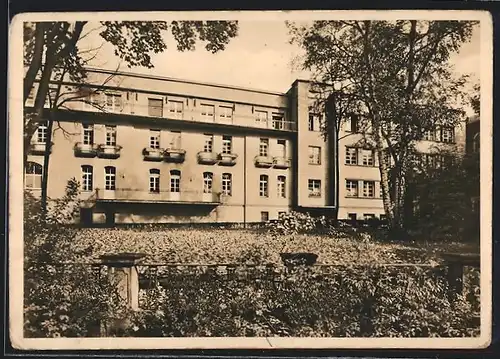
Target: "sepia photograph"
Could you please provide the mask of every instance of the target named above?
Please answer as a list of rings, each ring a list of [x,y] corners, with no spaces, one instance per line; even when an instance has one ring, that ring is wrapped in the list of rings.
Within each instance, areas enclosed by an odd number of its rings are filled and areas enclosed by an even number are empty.
[[[11,26],[9,58],[9,289],[11,341],[20,349],[276,348],[397,347],[480,348],[491,341],[492,193],[492,20],[486,11],[229,11],[225,12],[111,13],[48,13],[17,15]]]

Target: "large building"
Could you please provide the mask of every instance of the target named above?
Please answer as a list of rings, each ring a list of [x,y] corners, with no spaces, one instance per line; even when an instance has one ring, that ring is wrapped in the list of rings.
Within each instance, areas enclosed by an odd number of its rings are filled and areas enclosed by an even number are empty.
[[[342,127],[338,148],[323,137],[321,130],[321,118],[310,109],[315,97],[310,91],[310,82],[296,80],[286,94],[174,79],[90,69],[85,88],[76,88],[69,82],[64,84],[61,99],[69,99],[55,114],[57,123],[53,130],[49,170],[48,197],[55,198],[62,197],[68,180],[73,177],[80,180],[84,207],[81,212],[81,221],[91,223],[196,222],[243,223],[259,222],[278,218],[280,213],[295,210],[327,213],[338,206],[339,218],[370,218],[383,216],[378,163],[374,151],[358,147],[357,123],[350,121]],[[47,128],[42,122],[33,138],[25,180],[26,186],[35,191],[40,188]],[[436,129],[422,145],[424,152],[436,142],[457,143],[464,141],[463,130]],[[335,178],[334,153],[338,150],[340,178]],[[339,182],[339,194],[337,199],[334,185]]]

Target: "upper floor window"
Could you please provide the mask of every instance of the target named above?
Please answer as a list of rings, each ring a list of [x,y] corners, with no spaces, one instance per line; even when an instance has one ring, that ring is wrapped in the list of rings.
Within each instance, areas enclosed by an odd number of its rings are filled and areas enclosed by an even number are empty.
[[[284,176],[278,176],[277,179],[277,189],[278,197],[282,198],[286,198],[286,177]]]
[[[223,136],[222,141],[222,153],[227,154],[233,153],[232,152],[232,137],[230,136]]]
[[[222,192],[224,195],[231,196],[232,194],[232,175],[229,173],[223,173],[222,176]]]
[[[213,139],[215,137],[211,134],[205,134],[204,137],[204,147],[203,151],[206,152],[212,152],[213,150]]]
[[[34,162],[27,162],[25,173],[25,186],[26,188],[37,189],[41,189],[42,181],[42,165],[39,164]]]
[[[201,116],[203,120],[210,121],[214,121],[214,106],[212,105],[202,104],[200,105],[201,111]]]
[[[173,149],[180,149],[181,147],[181,132],[179,131],[172,131],[171,130],[170,135],[169,147]]]
[[[266,175],[260,175],[259,186],[259,193],[260,197],[269,197],[268,184],[268,176]]]
[[[346,147],[346,152],[345,163],[348,164],[353,165],[357,165],[357,148],[353,147]]]
[[[168,104],[169,117],[178,119],[182,119],[183,109],[184,102],[180,101],[174,101],[170,100],[169,99]]]
[[[268,117],[268,113],[269,112],[256,110],[254,113],[255,114],[255,118],[256,124],[263,127],[267,127]]]
[[[219,109],[219,117],[221,122],[232,122],[233,114],[233,107],[224,106],[220,106]]]
[[[47,126],[47,122],[42,122],[38,124],[37,132],[36,133],[37,143],[46,143],[47,139],[47,130],[48,130]]]
[[[268,156],[269,140],[269,139],[262,138],[260,139],[259,150],[259,156]]]
[[[358,128],[359,122],[359,117],[360,116],[352,114],[346,121],[345,124],[345,131],[348,132],[357,133],[359,130],[359,126]]]
[[[276,153],[277,157],[284,158],[286,157],[286,140],[280,139],[278,141],[277,139],[277,144]]]
[[[203,193],[212,193],[213,181],[213,173],[209,172],[204,172],[203,175]]]
[[[106,99],[106,103],[105,106],[107,110],[112,111],[121,111],[122,105],[122,95],[120,94],[107,94],[105,95]]]
[[[308,124],[308,130],[311,131],[320,131],[321,128],[319,127],[321,126],[320,121],[320,116],[316,114],[312,113],[309,113]]]
[[[309,154],[309,164],[312,164],[317,165],[321,164],[321,148],[317,146],[309,146],[308,150]]]
[[[94,126],[91,124],[84,124],[82,125],[83,129],[83,144],[88,145],[92,145],[94,142]]]
[[[160,191],[160,170],[158,169],[150,169],[149,180],[149,191],[152,193],[159,193]]]
[[[356,180],[346,180],[346,196],[349,197],[358,197],[358,181]]]
[[[111,166],[107,166],[106,168],[105,166],[105,189],[108,190],[115,190],[116,188],[116,168]]]
[[[148,115],[154,117],[163,117],[163,100],[161,99],[149,98],[148,101]]]
[[[180,186],[181,172],[178,170],[171,170],[170,173],[170,192],[180,192]]]
[[[436,130],[434,129],[430,130],[428,130],[424,131],[424,137],[423,135],[424,140],[431,141],[436,141]]]
[[[373,181],[363,181],[363,197],[367,197],[371,198],[375,197],[375,182]]]
[[[160,137],[161,131],[159,130],[150,130],[150,145],[149,143],[150,148],[155,149],[159,149],[160,147]]]
[[[362,149],[362,164],[366,166],[374,166],[374,151],[370,149]]]
[[[273,113],[272,116],[273,129],[281,130],[285,129],[285,124],[284,115],[280,113]]]
[[[440,128],[440,133],[441,141],[447,143],[453,143],[455,142],[454,129],[451,127],[445,127],[447,126]]]
[[[315,179],[309,179],[308,182],[308,189],[309,197],[321,197],[321,180]]]
[[[105,131],[106,129],[106,145],[109,146],[116,146],[116,126],[106,126]]]
[[[84,165],[81,167],[82,173],[82,191],[92,191],[93,189],[93,167],[89,165]]]

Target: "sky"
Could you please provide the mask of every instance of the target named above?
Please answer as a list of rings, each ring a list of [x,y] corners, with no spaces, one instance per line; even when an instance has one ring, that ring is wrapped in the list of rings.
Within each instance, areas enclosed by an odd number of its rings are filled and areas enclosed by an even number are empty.
[[[204,49],[203,43],[198,43],[195,51],[181,52],[177,51],[175,42],[170,35],[166,35],[167,50],[160,54],[153,54],[152,61],[154,65],[154,69],[147,69],[139,67],[128,69],[125,65],[121,65],[120,70],[205,82],[238,86],[277,92],[286,92],[296,79],[308,79],[308,73],[297,68],[295,58],[302,53],[298,46],[289,44],[289,36],[285,23],[281,21],[239,21],[238,37],[232,39],[224,51],[213,54]],[[480,39],[479,28],[475,28],[471,41],[462,45],[460,52],[452,56],[451,61],[459,74],[469,74],[478,81],[480,50]],[[112,69],[116,69],[120,59],[114,56],[111,44],[104,44],[91,66]],[[93,31],[78,44],[83,49],[91,46],[96,47],[102,43],[97,31]],[[84,32],[96,26],[89,23]]]

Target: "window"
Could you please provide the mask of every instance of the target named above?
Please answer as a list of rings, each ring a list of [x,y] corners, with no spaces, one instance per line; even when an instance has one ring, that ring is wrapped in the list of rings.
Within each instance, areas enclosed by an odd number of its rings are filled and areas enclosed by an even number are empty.
[[[260,138],[259,152],[259,156],[268,156],[269,140],[269,139]]]
[[[359,115],[351,115],[349,119],[348,118],[345,124],[345,131],[347,132],[351,132],[355,133],[358,132]]]
[[[380,213],[379,218],[381,221],[385,221],[386,219],[386,215],[385,214],[381,214]]]
[[[226,195],[227,196],[231,196],[232,194],[232,175],[229,173],[223,173],[222,176],[222,194]]]
[[[230,136],[223,136],[222,139],[222,153],[227,154],[233,153],[232,152],[232,137]]]
[[[279,219],[287,215],[285,214],[288,212],[284,211],[279,211],[278,213],[278,217]]]
[[[310,113],[309,114],[308,127],[309,131],[320,131],[320,116],[316,114]]]
[[[29,94],[28,95],[28,99],[30,100],[34,100],[35,96],[35,89],[33,86],[30,90]]]
[[[268,176],[266,175],[260,175],[259,187],[259,191],[260,197],[269,197],[268,186]]]
[[[272,114],[272,118],[273,128],[278,130],[282,130],[285,129],[284,117],[283,114]]]
[[[214,121],[214,106],[212,105],[201,104],[200,106],[201,110],[201,116],[203,120],[208,121]]]
[[[281,198],[286,198],[286,177],[281,175],[277,177],[277,189],[278,197]]]
[[[121,94],[106,94],[106,102],[105,106],[107,110],[112,111],[120,111],[122,107],[122,98]]]
[[[81,167],[82,171],[82,191],[92,191],[93,189],[93,167],[88,165],[84,165]]]
[[[363,149],[362,152],[362,164],[366,166],[374,166],[374,151],[370,149]]]
[[[365,213],[364,215],[363,213],[364,220],[371,220],[375,218],[375,215],[370,213]]]
[[[346,196],[349,197],[358,197],[358,181],[356,180],[346,180]]]
[[[213,177],[213,173],[209,172],[204,172],[203,175],[203,193],[212,193]]]
[[[480,134],[478,133],[476,133],[473,138],[472,143],[472,150],[475,154],[476,153],[480,152]]]
[[[321,181],[316,179],[309,179],[308,181],[308,185],[309,197],[321,197]]]
[[[37,143],[46,143],[47,139],[47,122],[40,122],[37,129]]]
[[[181,147],[181,132],[179,131],[171,131],[170,133],[170,137],[169,148],[174,149],[180,149]]]
[[[170,173],[170,192],[180,192],[180,186],[181,172],[178,170],[171,170]]]
[[[345,163],[348,164],[353,165],[357,165],[357,148],[350,147],[346,147],[346,152]]]
[[[317,165],[321,164],[321,148],[319,147],[313,146],[309,146],[308,150],[309,154],[309,164]]]
[[[150,148],[155,149],[159,149],[160,147],[160,137],[161,131],[159,130],[150,130]]]
[[[256,124],[263,127],[267,127],[268,117],[268,113],[265,111],[257,111],[256,109],[255,114],[255,118]]]
[[[261,221],[263,222],[267,222],[269,219],[269,212],[265,211],[261,211]]]
[[[430,129],[432,130],[426,130],[424,133],[424,140],[431,141],[436,141],[436,130],[434,129]]]
[[[169,117],[175,118],[178,119],[182,119],[183,107],[184,103],[181,101],[168,101],[168,105]]]
[[[357,214],[355,213],[348,213],[348,216],[349,220],[354,221],[358,220],[357,219]]]
[[[160,99],[149,98],[148,101],[148,115],[154,117],[163,117],[163,101],[164,100]]]
[[[83,144],[88,145],[92,145],[94,142],[94,129],[93,125],[89,124],[83,124]]]
[[[160,170],[158,169],[152,169],[150,170],[149,181],[149,191],[152,193],[159,193],[160,191]]]
[[[219,109],[219,113],[220,121],[223,122],[232,122],[233,112],[233,107],[224,106],[220,106]]]
[[[205,134],[204,137],[204,147],[203,151],[206,152],[212,152],[213,150],[213,138],[214,138],[212,134]]]
[[[357,121],[362,124],[362,131],[367,134],[371,134],[373,132],[372,125],[371,121],[369,119],[365,118],[361,119],[363,120]],[[358,132],[359,130],[359,125],[358,127]]]
[[[42,181],[42,167],[40,164],[33,162],[28,162],[26,167],[25,180],[25,186],[26,188],[37,189],[41,189]]]
[[[375,195],[375,182],[373,181],[363,181],[363,197],[373,198]]]
[[[277,157],[284,158],[286,158],[286,140],[279,139],[278,141],[277,139]]]
[[[105,127],[106,135],[106,145],[109,146],[116,146],[116,126],[107,126]]]
[[[453,143],[455,142],[454,135],[454,129],[450,127],[444,127],[442,128],[441,129],[441,141],[447,143]]]
[[[116,188],[116,171],[115,167],[110,166],[106,166],[108,167],[105,167],[105,189],[108,190],[115,190]]]

